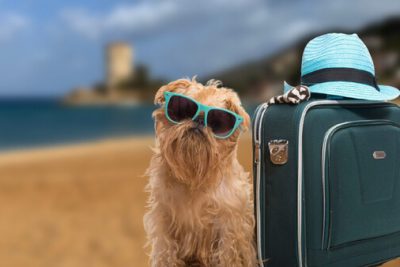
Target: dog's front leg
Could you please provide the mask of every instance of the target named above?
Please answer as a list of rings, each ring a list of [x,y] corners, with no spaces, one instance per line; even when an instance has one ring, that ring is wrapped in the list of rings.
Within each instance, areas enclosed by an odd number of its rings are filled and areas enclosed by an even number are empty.
[[[166,240],[161,237],[154,241],[151,256],[151,267],[185,267],[187,266],[184,260],[179,258],[179,247],[177,243],[172,240]]]
[[[257,266],[256,259],[256,255],[253,236],[254,225],[250,217],[251,215],[247,218],[243,218],[243,215],[236,217],[234,217],[224,220],[224,227],[220,231],[220,236],[218,246],[213,255],[215,266],[224,267],[232,266],[239,267],[248,267]]]

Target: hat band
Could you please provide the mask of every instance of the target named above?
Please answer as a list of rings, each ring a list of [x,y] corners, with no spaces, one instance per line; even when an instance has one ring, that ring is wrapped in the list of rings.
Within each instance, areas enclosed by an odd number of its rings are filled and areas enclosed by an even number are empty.
[[[381,91],[380,90],[376,82],[375,76],[369,72],[357,69],[351,68],[326,68],[322,69],[306,74],[301,77],[301,84],[303,85],[310,86],[321,83],[328,82],[339,81],[359,83],[368,85],[374,87],[377,91]]]

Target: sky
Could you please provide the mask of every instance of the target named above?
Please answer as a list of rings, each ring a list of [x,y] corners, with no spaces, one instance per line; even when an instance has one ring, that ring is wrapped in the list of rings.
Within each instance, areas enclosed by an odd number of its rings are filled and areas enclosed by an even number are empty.
[[[337,28],[356,30],[368,24],[394,16],[400,16],[400,5],[398,0],[244,0],[150,0],[143,1],[113,0],[56,0],[0,0],[0,96],[61,96],[78,86],[87,86],[104,79],[104,48],[107,43],[114,41],[127,41],[134,47],[135,61],[148,65],[153,77],[161,77],[169,80],[196,75],[209,75],[247,61],[254,60],[279,50],[307,34]]]

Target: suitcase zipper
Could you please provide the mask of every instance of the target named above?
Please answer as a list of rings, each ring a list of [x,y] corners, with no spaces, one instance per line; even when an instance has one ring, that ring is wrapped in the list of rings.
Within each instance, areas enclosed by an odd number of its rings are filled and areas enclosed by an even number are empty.
[[[259,137],[261,133],[261,124],[259,127],[258,125],[260,121],[260,114],[264,112],[264,110],[268,105],[265,103],[258,108],[256,112],[254,124],[253,129],[253,138],[255,143],[255,147],[254,156],[255,154],[254,160],[256,164],[258,164],[260,155],[260,137]]]
[[[253,136],[255,144],[254,157],[254,161],[256,165],[256,218],[256,235],[257,251],[259,263],[260,267],[264,267],[262,256],[261,245],[261,231],[260,208],[260,194],[259,190],[260,186],[261,163],[260,165],[261,157],[261,137],[260,139],[262,128],[262,123],[265,111],[268,107],[268,103],[264,103],[259,108],[256,113],[253,130]]]

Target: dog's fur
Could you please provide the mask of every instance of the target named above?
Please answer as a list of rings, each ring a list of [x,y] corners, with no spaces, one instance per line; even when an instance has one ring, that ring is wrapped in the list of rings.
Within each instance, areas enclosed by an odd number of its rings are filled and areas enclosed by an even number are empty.
[[[199,129],[194,121],[188,120],[180,124],[173,124],[166,119],[163,106],[153,113],[156,132],[156,147],[148,170],[149,182],[146,188],[150,194],[148,202],[149,210],[144,218],[145,228],[151,248],[150,260],[153,267],[209,266],[233,267],[248,266],[256,266],[256,257],[253,238],[254,222],[251,188],[247,174],[239,163],[236,156],[238,138],[240,134],[239,128],[228,139],[216,139],[208,127]],[[182,79],[170,83],[160,88],[155,97],[155,103],[163,105],[165,101],[163,92],[167,91],[184,94],[206,105],[226,108],[241,115],[244,119],[242,127],[247,128],[250,120],[248,115],[242,107],[238,96],[230,89],[220,87],[220,82],[210,81],[205,86],[193,80]]]

